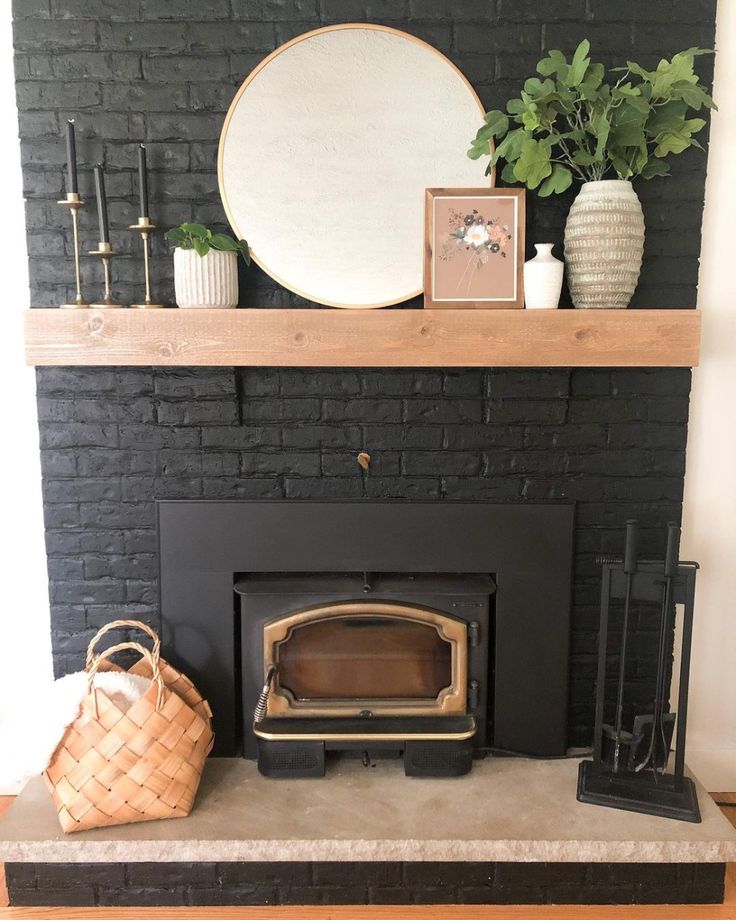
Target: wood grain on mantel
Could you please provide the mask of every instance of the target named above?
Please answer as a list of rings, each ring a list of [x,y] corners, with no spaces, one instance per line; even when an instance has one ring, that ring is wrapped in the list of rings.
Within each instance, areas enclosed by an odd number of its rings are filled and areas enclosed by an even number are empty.
[[[694,310],[439,310],[389,309],[381,310],[291,309],[171,309],[144,311],[128,309],[84,310],[34,309],[26,311],[26,362],[31,365],[148,366],[420,367],[695,366],[699,361],[700,313]]]

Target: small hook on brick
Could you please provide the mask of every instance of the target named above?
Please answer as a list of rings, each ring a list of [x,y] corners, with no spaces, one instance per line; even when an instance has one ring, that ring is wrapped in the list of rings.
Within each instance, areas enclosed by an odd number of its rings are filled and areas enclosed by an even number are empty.
[[[371,460],[370,454],[362,450],[357,456],[357,461],[359,465],[364,471],[368,471]]]

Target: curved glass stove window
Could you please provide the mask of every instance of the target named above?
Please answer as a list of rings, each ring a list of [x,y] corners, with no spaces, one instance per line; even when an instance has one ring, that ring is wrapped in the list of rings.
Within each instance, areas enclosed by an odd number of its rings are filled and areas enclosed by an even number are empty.
[[[278,683],[294,700],[306,702],[364,700],[436,700],[453,682],[453,643],[442,636],[435,625],[404,617],[368,613],[317,619],[292,628],[289,633],[274,649],[278,663]]]

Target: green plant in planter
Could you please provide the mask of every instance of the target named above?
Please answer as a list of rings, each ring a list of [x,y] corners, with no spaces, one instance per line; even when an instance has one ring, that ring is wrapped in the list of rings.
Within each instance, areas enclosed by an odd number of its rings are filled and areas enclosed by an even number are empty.
[[[638,176],[647,179],[668,174],[669,166],[664,160],[671,154],[678,154],[692,146],[702,148],[694,136],[706,125],[702,117],[690,117],[691,111],[717,108],[694,72],[694,57],[712,52],[695,47],[675,54],[671,60],[662,59],[655,70],[649,71],[632,61],[611,71],[620,75],[614,84],[606,82],[604,65],[591,62],[589,40],[581,41],[570,62],[559,50],[553,50],[536,65],[540,77],[527,78],[519,98],[510,99],[505,111],[488,111],[467,155],[474,160],[489,154],[489,140],[498,142],[485,173],[489,173],[501,159],[505,163],[500,177],[507,183],[521,183],[545,196],[565,191],[575,178],[585,182],[611,177],[628,180]]]
[[[196,251],[200,256],[204,256],[211,250],[233,252],[242,256],[245,262],[249,266],[251,261],[249,247],[247,241],[243,240],[238,241],[226,234],[213,234],[212,231],[200,224],[191,222],[184,222],[178,227],[168,230],[165,235],[166,239],[174,243],[177,248]]]

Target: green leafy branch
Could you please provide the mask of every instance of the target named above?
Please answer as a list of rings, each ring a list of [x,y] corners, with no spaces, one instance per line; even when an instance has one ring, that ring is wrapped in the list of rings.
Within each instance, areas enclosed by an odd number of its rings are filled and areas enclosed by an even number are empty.
[[[246,240],[237,240],[226,234],[213,234],[212,231],[200,224],[191,222],[184,222],[178,227],[168,230],[165,235],[166,239],[174,243],[177,248],[196,251],[198,255],[203,257],[211,250],[233,252],[242,256],[245,262],[249,266],[251,261],[249,247]]]
[[[621,179],[650,178],[669,174],[669,164],[663,161],[671,154],[678,154],[692,146],[703,149],[694,136],[707,124],[702,117],[690,117],[690,112],[717,108],[694,72],[694,57],[713,52],[695,47],[675,54],[671,60],[662,59],[652,72],[631,61],[611,72],[621,74],[613,84],[605,82],[605,66],[591,61],[587,38],[579,44],[570,61],[558,50],[552,50],[536,65],[539,75],[526,80],[520,96],[507,102],[506,111],[489,110],[467,154],[473,160],[490,154],[492,141],[497,143],[485,173],[489,174],[499,161],[505,161],[501,174],[503,181],[523,184],[545,196],[565,191],[575,179],[594,182],[612,174]]]

